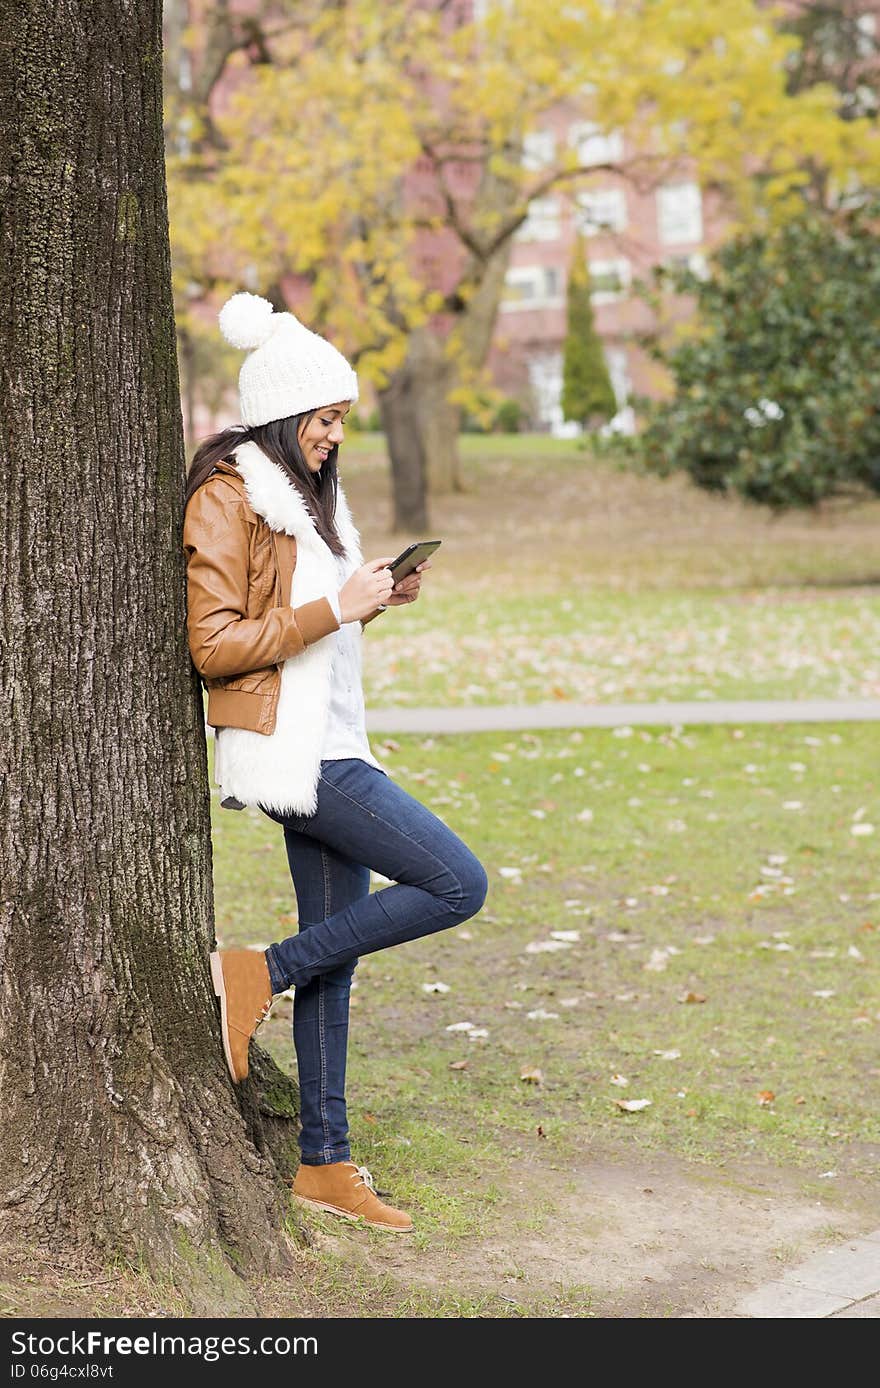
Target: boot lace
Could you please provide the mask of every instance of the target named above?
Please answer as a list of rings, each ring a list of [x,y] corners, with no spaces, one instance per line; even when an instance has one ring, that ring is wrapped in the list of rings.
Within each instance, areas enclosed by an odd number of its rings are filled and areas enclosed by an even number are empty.
[[[358,1166],[352,1174],[352,1178],[356,1180],[356,1185],[364,1185],[375,1194],[375,1188],[371,1174],[365,1166]]]

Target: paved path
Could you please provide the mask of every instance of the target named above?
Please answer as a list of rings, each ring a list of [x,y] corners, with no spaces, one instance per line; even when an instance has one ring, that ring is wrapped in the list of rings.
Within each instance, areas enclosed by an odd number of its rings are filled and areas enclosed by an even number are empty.
[[[754,1318],[880,1318],[880,1229],[814,1255],[804,1263],[746,1296],[733,1311],[734,1316]]]
[[[880,700],[806,700],[723,701],[588,705],[565,702],[448,708],[402,708],[367,710],[367,728],[370,733],[460,733],[582,727],[611,727],[631,725],[673,725],[880,721]]]

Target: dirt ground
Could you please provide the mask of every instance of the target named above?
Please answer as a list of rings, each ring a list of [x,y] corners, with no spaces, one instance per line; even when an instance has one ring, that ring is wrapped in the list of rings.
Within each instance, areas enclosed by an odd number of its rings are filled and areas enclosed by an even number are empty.
[[[539,1166],[520,1166],[490,1236],[450,1251],[420,1252],[402,1237],[381,1241],[355,1229],[326,1224],[318,1244],[347,1257],[362,1259],[375,1274],[390,1277],[404,1295],[416,1287],[438,1295],[453,1292],[475,1298],[493,1294],[528,1316],[563,1296],[568,1288],[590,1293],[587,1314],[618,1318],[671,1317],[723,1318],[731,1315],[743,1295],[818,1249],[877,1226],[877,1209],[851,1192],[843,1201],[840,1192],[819,1196],[804,1191],[802,1177],[787,1178],[776,1169],[696,1170],[657,1153],[629,1166],[593,1158],[576,1171],[550,1172]],[[536,1194],[554,1206],[538,1232],[516,1227],[533,1206]]]
[[[800,1175],[758,1165],[719,1169],[685,1164],[662,1154],[644,1154],[625,1163],[606,1155],[586,1154],[577,1169],[556,1170],[524,1157],[494,1205],[483,1236],[421,1249],[410,1236],[380,1235],[327,1216],[309,1217],[313,1247],[296,1252],[297,1274],[291,1279],[253,1285],[256,1316],[391,1317],[401,1314],[455,1316],[457,1304],[477,1305],[481,1316],[644,1318],[723,1318],[733,1316],[742,1296],[820,1249],[878,1226],[877,1202],[860,1187],[819,1189]],[[0,1252],[0,1315],[6,1318],[177,1316],[181,1308],[138,1279],[73,1265],[44,1254]],[[322,1270],[329,1253],[338,1270],[331,1289]]]

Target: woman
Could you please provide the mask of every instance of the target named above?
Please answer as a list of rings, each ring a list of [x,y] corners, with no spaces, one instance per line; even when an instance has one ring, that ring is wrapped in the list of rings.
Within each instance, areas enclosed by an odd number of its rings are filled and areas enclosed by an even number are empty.
[[[301,1164],[292,1187],[298,1199],[312,1206],[396,1232],[412,1230],[411,1217],[377,1199],[369,1172],[351,1161],[344,1091],[351,978],[359,956],[461,923],[480,911],[487,889],[486,871],[448,826],[395,784],[370,751],[365,729],[360,657],[361,629],[379,614],[417,599],[426,564],[394,586],[386,557],[364,563],[336,468],[344,420],[358,393],[355,371],[331,344],[258,296],[236,293],[220,312],[220,328],[232,345],[250,350],[239,377],[242,426],[217,434],[199,448],[188,475],[185,526],[189,651],[208,691],[208,721],[215,729],[215,775],[224,808],[257,807],[282,827],[298,906],[299,934],[260,950],[230,950],[211,954],[212,978],[221,1003],[222,1044],[235,1082],[248,1074],[248,1042],[278,993],[295,988],[293,1026],[301,1099]],[[370,894],[370,868],[395,884]]]

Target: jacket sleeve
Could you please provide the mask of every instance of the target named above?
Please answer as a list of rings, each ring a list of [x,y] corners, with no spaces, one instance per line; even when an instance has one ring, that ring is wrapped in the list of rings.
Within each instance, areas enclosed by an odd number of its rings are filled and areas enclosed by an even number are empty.
[[[187,504],[183,533],[187,567],[187,629],[190,652],[198,673],[209,678],[236,676],[277,663],[301,653],[306,647],[340,627],[332,607],[326,597],[297,606],[272,607],[260,618],[247,618],[249,536],[248,525],[240,498],[225,483],[211,479],[200,487]]]

